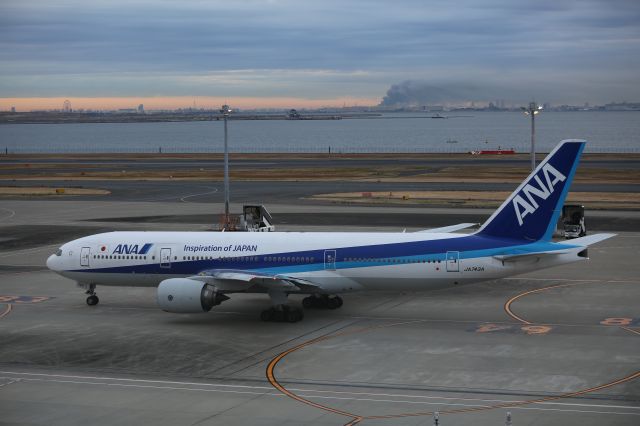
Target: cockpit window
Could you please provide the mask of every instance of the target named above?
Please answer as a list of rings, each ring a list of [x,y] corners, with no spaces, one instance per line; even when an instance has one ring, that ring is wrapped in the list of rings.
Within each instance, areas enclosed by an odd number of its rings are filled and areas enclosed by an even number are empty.
[[[62,249],[58,249],[55,254],[57,256],[61,256],[62,254]]]

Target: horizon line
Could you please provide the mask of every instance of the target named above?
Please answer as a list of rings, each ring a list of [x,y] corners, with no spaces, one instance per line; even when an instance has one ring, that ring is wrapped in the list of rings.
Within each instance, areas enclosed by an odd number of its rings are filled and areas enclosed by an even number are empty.
[[[327,108],[362,106],[375,106],[381,103],[379,98],[366,98],[344,97],[321,99],[313,99],[298,97],[271,97],[267,98],[255,97],[223,97],[201,96],[177,96],[135,97],[24,97],[0,98],[0,110],[9,110],[13,107],[20,111],[47,110],[63,109],[64,102],[68,100],[71,104],[71,109],[111,110],[137,108],[139,104],[143,104],[145,109],[154,110],[169,110],[193,108],[198,109],[218,109],[221,105],[228,104],[233,108],[244,109],[260,109],[277,108],[281,109],[298,108]]]

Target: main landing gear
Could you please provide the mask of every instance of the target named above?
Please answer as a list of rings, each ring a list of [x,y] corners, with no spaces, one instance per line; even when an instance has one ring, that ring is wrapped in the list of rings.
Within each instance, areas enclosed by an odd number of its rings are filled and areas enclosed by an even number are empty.
[[[287,304],[287,293],[274,291],[269,293],[273,306],[261,313],[261,320],[268,322],[289,322],[293,323],[302,320],[304,316],[303,311],[297,308],[292,307]],[[313,295],[303,299],[302,304],[305,309],[329,309],[331,310],[340,308],[343,304],[342,298],[338,296],[331,297],[327,295]]]
[[[340,296],[336,296],[330,297],[327,295],[322,295],[318,296],[310,296],[303,299],[302,304],[305,309],[331,309],[331,310],[340,308],[343,304],[343,300]]]
[[[99,303],[99,299],[95,292],[95,289],[96,285],[94,284],[90,284],[87,289],[85,293],[89,295],[86,300],[87,305],[91,306],[95,306]]]
[[[287,302],[288,296],[286,292],[273,290],[269,292],[272,304],[271,308],[264,310],[261,314],[261,320],[268,322],[288,322],[292,323],[297,322],[303,319],[304,315],[301,309],[289,306]]]

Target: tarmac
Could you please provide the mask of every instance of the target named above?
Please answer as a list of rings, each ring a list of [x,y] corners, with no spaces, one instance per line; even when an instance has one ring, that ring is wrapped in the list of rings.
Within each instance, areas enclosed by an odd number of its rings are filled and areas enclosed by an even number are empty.
[[[83,235],[115,229],[204,230],[214,228],[222,205],[202,202],[220,196],[214,183],[207,192],[191,184],[180,192],[147,191],[144,186],[115,198],[3,199],[0,211],[0,424],[82,425],[86,424],[229,425],[432,425],[437,411],[440,425],[504,425],[510,412],[513,425],[553,424],[574,425],[637,425],[640,421],[640,255],[640,212],[592,212],[590,232],[614,230],[620,234],[589,249],[590,261],[520,276],[441,291],[409,293],[356,293],[345,295],[343,308],[333,311],[306,311],[304,320],[294,324],[260,322],[259,313],[270,304],[265,295],[236,295],[207,314],[181,315],[164,313],[155,305],[155,289],[99,287],[100,305],[87,307],[82,289],[44,268],[45,260],[61,243]],[[285,190],[277,202],[267,204],[280,230],[410,231],[488,217],[490,210],[321,205],[297,202],[293,193]],[[292,296],[292,304],[301,304],[301,297]]]

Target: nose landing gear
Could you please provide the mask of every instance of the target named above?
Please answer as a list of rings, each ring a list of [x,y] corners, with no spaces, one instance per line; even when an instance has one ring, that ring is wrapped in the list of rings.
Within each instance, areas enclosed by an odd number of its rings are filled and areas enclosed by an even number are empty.
[[[86,300],[87,305],[91,306],[95,306],[99,303],[99,299],[95,292],[95,289],[96,285],[94,284],[90,284],[87,289],[85,293],[89,295]]]

